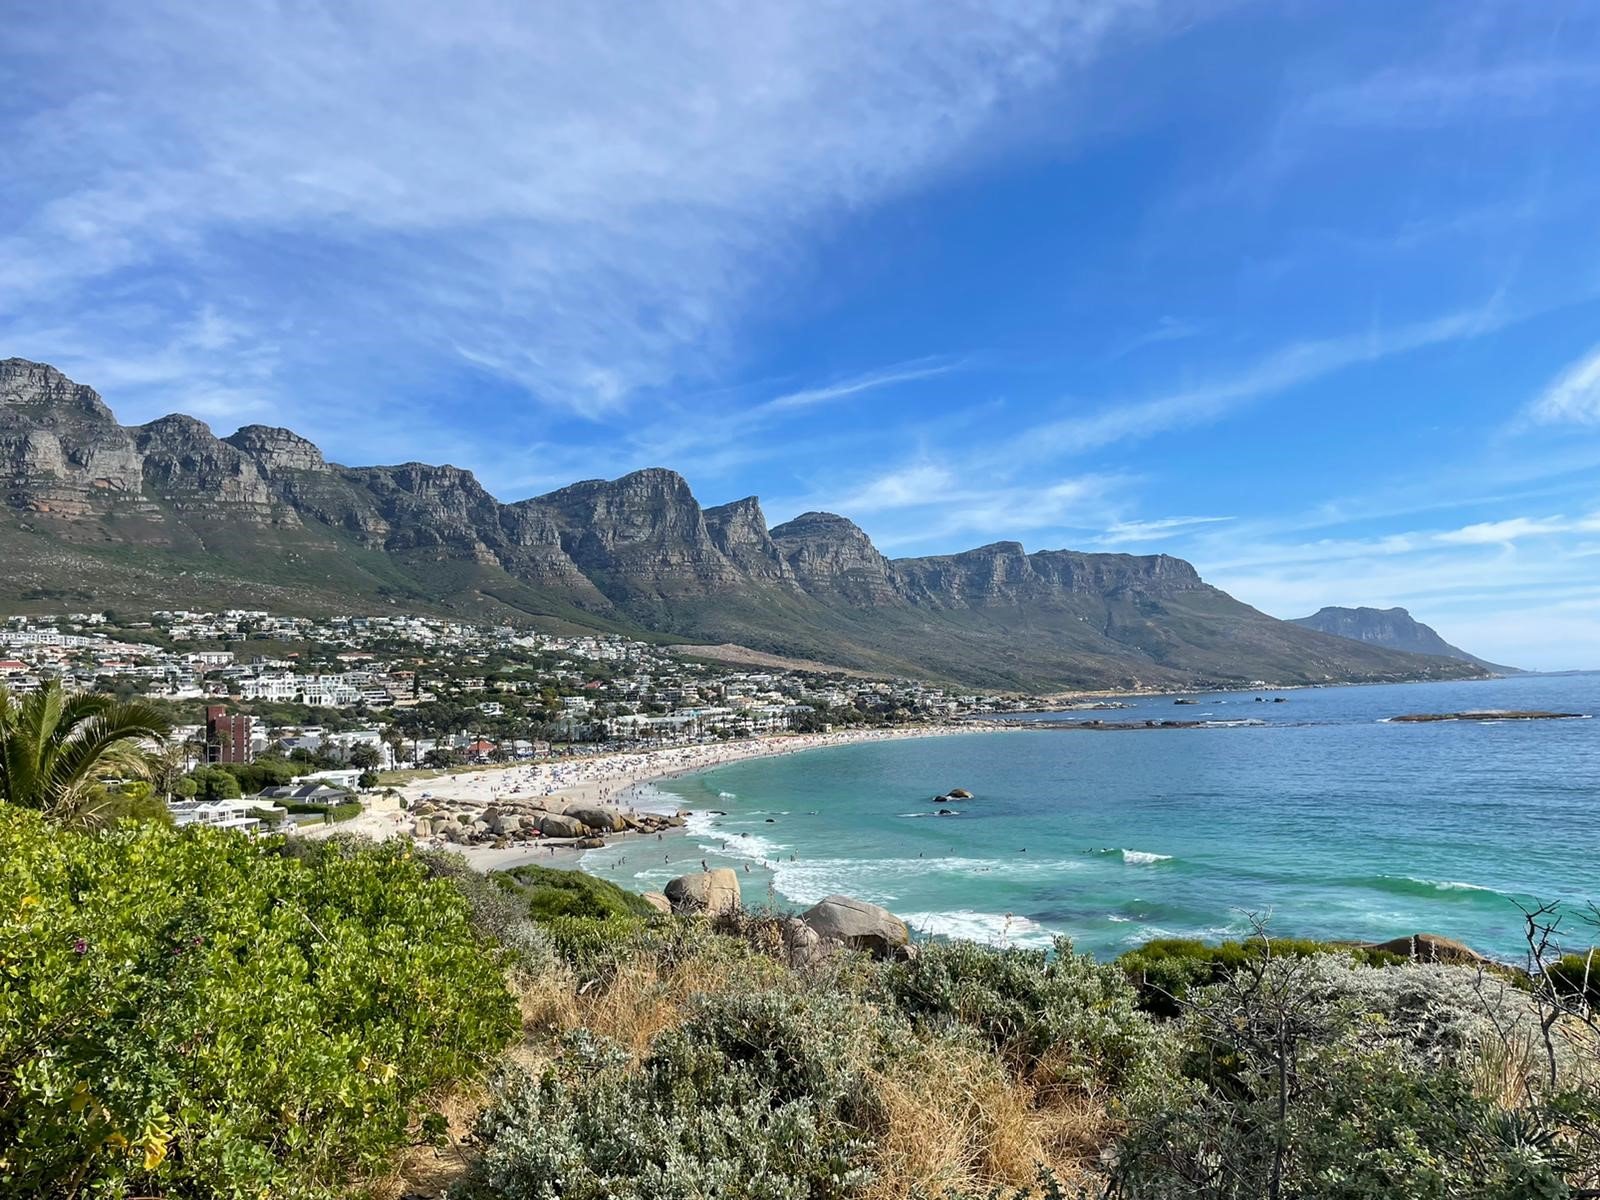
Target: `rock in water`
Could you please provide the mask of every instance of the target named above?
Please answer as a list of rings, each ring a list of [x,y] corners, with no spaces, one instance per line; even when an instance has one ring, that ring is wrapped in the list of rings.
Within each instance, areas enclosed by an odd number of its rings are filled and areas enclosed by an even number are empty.
[[[719,868],[708,871],[679,877],[669,882],[663,890],[673,913],[717,915],[737,910],[741,905],[740,887],[736,873],[731,868]]]
[[[879,958],[891,957],[899,948],[909,944],[909,930],[903,922],[881,907],[846,896],[830,895],[805,912],[801,919],[824,939],[836,939],[852,949],[864,950]]]
[[[950,790],[946,795],[951,799],[960,800],[967,800],[972,798],[972,794],[967,790],[959,787]]]

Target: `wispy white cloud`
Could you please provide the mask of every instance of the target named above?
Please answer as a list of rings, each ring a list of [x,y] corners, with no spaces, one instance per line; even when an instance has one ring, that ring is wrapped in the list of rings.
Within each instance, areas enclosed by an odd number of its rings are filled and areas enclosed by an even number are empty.
[[[91,3],[8,23],[14,66],[41,81],[43,103],[2,132],[10,194],[0,205],[0,316],[57,311],[126,355],[177,309],[224,298],[269,341],[287,323],[300,364],[368,353],[448,354],[525,388],[549,406],[592,416],[618,412],[638,391],[713,376],[739,324],[801,257],[804,235],[980,155],[1006,106],[1084,67],[1108,38],[1148,20],[1139,0],[1027,0],[1000,10],[980,3],[630,5],[457,3],[447,11],[415,1],[301,7],[249,0],[212,10],[159,0],[130,9]],[[132,288],[152,307],[139,328],[109,320],[102,298]],[[779,398],[796,407],[851,393],[847,382]],[[51,357],[48,344],[9,347]]]
[[[1230,516],[1188,516],[1134,521],[1120,521],[1112,525],[1094,539],[1094,544],[1110,546],[1151,541],[1166,540],[1202,527],[1230,522],[1236,519]]]
[[[1531,421],[1540,424],[1600,424],[1600,344],[1586,355],[1566,368],[1529,407],[1526,414]]]
[[[811,408],[908,382],[938,377],[956,369],[957,363],[931,359],[926,359],[842,379],[828,384],[787,393],[764,403],[761,408],[768,412],[784,412]]]
[[[1096,412],[1035,425],[1008,444],[1002,457],[1010,461],[1084,453],[1117,443],[1144,439],[1169,431],[1211,423],[1247,405],[1347,369],[1435,345],[1481,336],[1503,327],[1510,319],[1496,297],[1483,305],[1432,319],[1325,339],[1298,341],[1277,349],[1232,374],[1168,394],[1102,408]]]

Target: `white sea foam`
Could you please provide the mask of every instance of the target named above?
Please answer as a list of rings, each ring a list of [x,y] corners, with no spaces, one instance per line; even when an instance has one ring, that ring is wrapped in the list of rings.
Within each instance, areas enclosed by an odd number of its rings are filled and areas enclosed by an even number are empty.
[[[1030,862],[1020,855],[1013,859],[998,860],[955,857],[918,859],[886,858],[879,859],[821,858],[793,862],[780,860],[773,864],[775,890],[798,903],[811,904],[830,894],[848,894],[886,906],[897,899],[904,884],[924,884],[931,878],[945,875],[961,877],[982,876],[1000,880],[1043,879],[1081,869],[1081,863],[1041,858]]]
[[[736,793],[725,791],[721,791],[717,794],[719,799],[728,800],[736,799],[738,798]]]
[[[699,848],[709,853],[765,863],[777,857],[787,846],[756,834],[715,826],[716,815],[706,812],[697,812],[686,819],[684,829],[692,837],[703,840],[698,842]]]
[[[1121,856],[1124,862],[1133,865],[1148,865],[1171,860],[1171,855],[1162,854],[1131,849],[1121,849]]]
[[[961,909],[941,912],[918,912],[899,914],[909,928],[917,932],[987,944],[1015,946],[1050,946],[1054,936],[1050,930],[1025,916]]]
[[[1462,881],[1447,880],[1439,881],[1410,876],[1405,876],[1411,882],[1430,887],[1440,891],[1464,891],[1495,892],[1494,888]]]
[[[671,815],[683,808],[683,800],[679,797],[663,791],[648,783],[636,785],[627,793],[627,805],[639,811]]]

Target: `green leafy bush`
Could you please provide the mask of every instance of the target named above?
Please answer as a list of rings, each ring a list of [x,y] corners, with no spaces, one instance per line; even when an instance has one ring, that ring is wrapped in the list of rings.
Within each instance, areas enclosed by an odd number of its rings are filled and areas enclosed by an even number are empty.
[[[551,935],[528,915],[526,905],[506,876],[498,874],[487,876],[471,868],[462,854],[445,851],[424,851],[417,854],[418,863],[433,877],[448,880],[467,901],[472,925],[480,934],[505,950],[515,971],[524,978],[533,978],[551,971],[557,963],[557,950]]]
[[[602,919],[650,916],[656,911],[641,897],[607,881],[580,871],[527,865],[515,868],[507,873],[524,895],[531,915],[541,920],[562,916]]]
[[[30,814],[0,804],[0,1194],[49,1197],[73,1195],[306,1196],[326,1194],[351,1173],[374,1167],[400,1143],[425,1091],[479,1071],[518,1028],[497,959],[471,933],[467,900],[396,845],[336,845],[308,863],[224,831],[134,824],[100,835],[52,832]]]
[[[1117,961],[1138,990],[1140,1007],[1161,1016],[1176,1016],[1189,990],[1216,984],[1248,962],[1260,960],[1267,951],[1268,941],[1254,936],[1243,941],[1231,940],[1212,945],[1195,939],[1167,938],[1153,940],[1121,956]],[[1302,939],[1271,938],[1270,947],[1272,956],[1305,958],[1318,955],[1337,954],[1366,965],[1383,966],[1407,961],[1401,956],[1375,949]]]
[[[682,1025],[659,1036],[639,1068],[630,1068],[626,1055],[584,1034],[571,1038],[561,1059],[537,1078],[509,1076],[477,1129],[485,1149],[466,1194],[515,1200],[650,1200],[710,1195],[726,1200],[829,1200],[854,1195],[870,1181],[868,1132],[878,1118],[869,1072],[907,1038],[905,1027],[835,992],[761,992],[700,998]]]
[[[1600,1009],[1600,948],[1583,953],[1569,953],[1545,966],[1546,974],[1559,993],[1574,997],[1581,997],[1591,1008]]]
[[[920,1026],[936,1029],[954,1024],[972,1027],[988,1041],[1015,1070],[1041,1084],[1071,1086],[1086,1091],[1122,1091],[1157,1069],[1162,1057],[1162,1037],[1146,1015],[1136,1010],[1134,992],[1119,969],[1079,954],[1063,938],[1052,955],[1041,950],[1001,949],[964,941],[924,945],[915,959],[885,966],[880,980],[891,1002]]]

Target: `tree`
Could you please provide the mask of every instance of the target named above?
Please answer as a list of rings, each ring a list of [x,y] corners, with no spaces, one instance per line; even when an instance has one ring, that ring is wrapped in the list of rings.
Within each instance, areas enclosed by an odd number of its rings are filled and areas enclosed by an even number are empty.
[[[219,767],[207,766],[196,770],[189,777],[196,787],[196,798],[207,802],[225,799],[238,799],[242,794],[240,783],[235,775]]]
[[[157,793],[164,799],[169,799],[177,789],[179,781],[187,774],[191,754],[189,747],[179,742],[169,742],[150,754],[147,761],[148,777]]]
[[[171,733],[171,723],[158,708],[143,702],[122,703],[102,695],[67,695],[57,680],[50,680],[35,692],[18,700],[0,686],[0,800],[39,811],[55,823],[86,827],[103,823],[107,816],[99,779],[104,776],[135,778],[147,775],[150,744],[163,745]]]
[[[379,782],[379,775],[371,770],[363,772],[358,778],[357,785],[361,790],[370,790],[376,787]]]
[[[365,771],[369,771],[381,764],[382,756],[376,747],[367,743],[358,743],[351,748],[348,757],[349,764]]]

